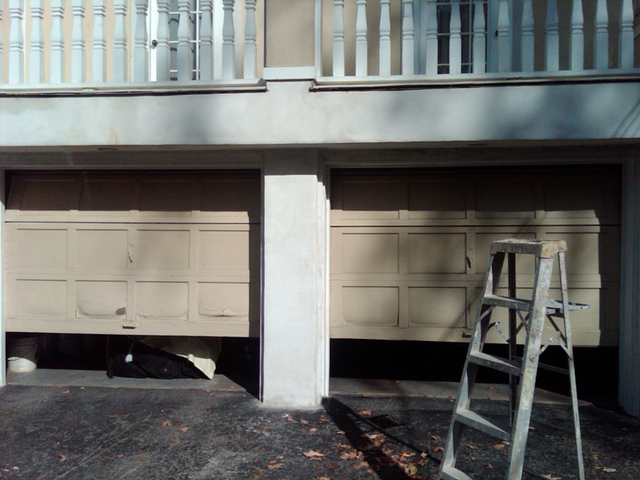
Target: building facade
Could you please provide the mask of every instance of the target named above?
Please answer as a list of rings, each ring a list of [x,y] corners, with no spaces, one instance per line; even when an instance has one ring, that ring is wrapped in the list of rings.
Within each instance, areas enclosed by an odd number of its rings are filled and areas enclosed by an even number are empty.
[[[329,338],[349,338],[465,342],[470,333],[491,241],[507,237],[567,239],[570,296],[592,307],[573,322],[577,346],[619,346],[619,401],[628,413],[640,416],[640,275],[640,157],[640,54],[633,0],[564,1],[498,0],[246,0],[68,1],[8,0],[2,5],[0,64],[0,166],[3,172],[2,251],[2,325],[5,332],[227,336],[261,337],[261,400],[272,406],[314,407],[328,394]],[[522,264],[522,290],[532,287],[532,265]]]

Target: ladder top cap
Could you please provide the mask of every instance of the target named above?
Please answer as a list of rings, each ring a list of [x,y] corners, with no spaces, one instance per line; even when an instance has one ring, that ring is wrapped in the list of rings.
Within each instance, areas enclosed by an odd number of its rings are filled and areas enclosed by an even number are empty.
[[[531,254],[540,257],[550,257],[559,252],[563,252],[567,250],[566,242],[562,240],[533,240],[511,239],[496,241],[492,242],[491,249],[491,255],[499,252],[506,253],[514,253]]]

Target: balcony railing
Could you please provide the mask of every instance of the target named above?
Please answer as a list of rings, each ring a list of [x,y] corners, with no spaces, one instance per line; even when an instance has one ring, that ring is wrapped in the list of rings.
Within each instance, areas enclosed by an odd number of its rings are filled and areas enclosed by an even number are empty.
[[[0,30],[0,83],[10,86],[51,86],[113,83],[190,82],[205,83],[214,81],[231,82],[240,79],[257,80],[259,63],[256,12],[256,0],[101,0],[9,0],[9,11],[4,13],[0,2],[0,28],[8,29],[9,46],[3,49],[3,36]]]
[[[448,0],[323,0],[322,76],[352,80],[390,77],[451,80],[455,77],[467,78],[479,76],[485,77],[562,75],[567,74],[612,73],[632,70],[637,66],[638,54],[634,52],[634,0]]]

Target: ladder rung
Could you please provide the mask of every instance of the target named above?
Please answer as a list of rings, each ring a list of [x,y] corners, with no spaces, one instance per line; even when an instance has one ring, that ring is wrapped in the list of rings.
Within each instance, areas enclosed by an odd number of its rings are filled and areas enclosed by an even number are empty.
[[[517,364],[506,359],[490,355],[483,352],[472,352],[469,356],[469,361],[475,364],[494,369],[513,376],[520,376],[521,372],[520,368]]]
[[[525,311],[529,310],[531,303],[531,301],[520,299],[490,294],[485,296],[483,300],[483,304],[491,305]]]
[[[470,476],[460,470],[459,470],[452,466],[442,467],[440,474],[440,478],[444,480],[474,480]]]
[[[466,409],[462,409],[455,412],[456,420],[470,427],[505,441],[510,441],[511,437],[509,433],[485,418],[472,411]]]
[[[562,302],[558,300],[547,300],[547,315],[557,315],[561,316],[564,312],[564,308]],[[589,305],[580,303],[572,302],[568,302],[569,306],[569,311],[583,310],[589,308]]]

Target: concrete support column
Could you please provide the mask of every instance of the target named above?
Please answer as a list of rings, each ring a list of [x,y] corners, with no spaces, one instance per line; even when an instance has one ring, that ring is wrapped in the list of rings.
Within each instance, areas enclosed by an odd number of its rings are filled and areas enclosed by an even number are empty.
[[[622,268],[621,310],[620,327],[620,356],[619,397],[620,405],[631,415],[640,416],[640,159],[626,161],[624,166],[623,185]]]
[[[326,319],[326,273],[327,201],[318,154],[315,150],[294,149],[290,150],[268,150],[265,155],[263,191],[263,312],[262,337],[262,372],[261,383],[262,399],[268,406],[310,408],[319,406],[321,400],[328,392],[328,323]]]

